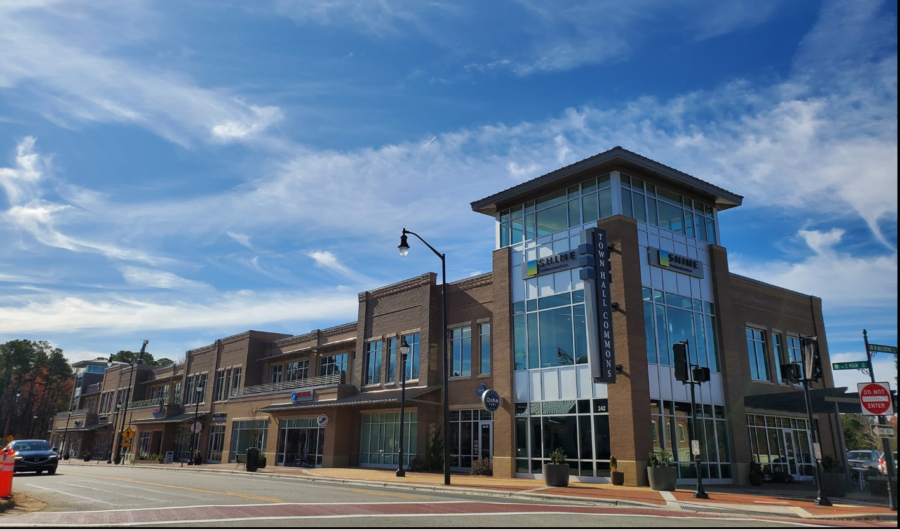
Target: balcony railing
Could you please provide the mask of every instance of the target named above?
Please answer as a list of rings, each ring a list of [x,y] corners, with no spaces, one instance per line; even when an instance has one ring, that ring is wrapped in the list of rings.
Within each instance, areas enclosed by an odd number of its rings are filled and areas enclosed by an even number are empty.
[[[293,390],[314,387],[345,384],[345,374],[343,373],[324,376],[313,377],[300,380],[288,381],[251,386],[247,386],[237,392],[232,394],[231,397],[237,397],[278,391]]]
[[[67,412],[61,412],[56,415],[56,418],[66,418],[68,414],[68,416],[76,417],[74,416],[86,415],[92,411],[89,409],[78,409],[80,410],[75,410]]]
[[[161,401],[164,406],[166,400],[158,398],[153,398],[139,401],[131,402],[128,405],[128,409],[152,406],[160,405]]]

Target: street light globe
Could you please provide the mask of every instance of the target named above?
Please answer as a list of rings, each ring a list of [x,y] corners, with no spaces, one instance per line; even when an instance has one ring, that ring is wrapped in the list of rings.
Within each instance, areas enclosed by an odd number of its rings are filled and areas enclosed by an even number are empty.
[[[408,343],[406,342],[405,338],[402,338],[401,341],[399,348],[401,355],[405,356],[409,353],[410,347]]]
[[[399,253],[401,257],[406,257],[409,251],[409,246],[407,242],[407,238],[406,234],[401,234],[401,241],[398,247]]]

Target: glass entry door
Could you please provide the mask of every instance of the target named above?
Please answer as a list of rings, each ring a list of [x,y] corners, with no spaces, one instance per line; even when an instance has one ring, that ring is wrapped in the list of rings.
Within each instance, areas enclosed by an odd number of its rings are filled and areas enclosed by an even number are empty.
[[[491,459],[493,451],[492,421],[480,421],[478,435],[478,447],[475,453],[477,456],[483,459]]]
[[[804,430],[783,429],[785,445],[785,455],[788,465],[790,474],[798,481],[812,481],[812,458],[810,450],[811,444],[809,440],[810,431]]]
[[[276,462],[277,466],[297,466],[312,467],[321,466],[324,443],[324,429],[316,427],[284,427],[279,430],[279,442],[277,450]]]

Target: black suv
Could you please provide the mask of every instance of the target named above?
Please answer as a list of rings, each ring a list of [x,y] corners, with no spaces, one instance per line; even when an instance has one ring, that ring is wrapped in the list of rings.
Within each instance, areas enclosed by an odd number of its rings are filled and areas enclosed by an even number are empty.
[[[16,451],[15,455],[14,472],[21,472],[32,471],[38,474],[46,470],[48,474],[55,474],[58,466],[58,456],[56,452],[51,449],[48,443],[44,440],[14,440],[7,445],[4,449]]]

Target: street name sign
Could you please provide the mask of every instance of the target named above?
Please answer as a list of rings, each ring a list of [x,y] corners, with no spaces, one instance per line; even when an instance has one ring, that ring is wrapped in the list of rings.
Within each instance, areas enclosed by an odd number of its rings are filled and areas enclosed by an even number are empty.
[[[881,345],[873,344],[868,344],[869,352],[880,352],[894,354],[898,354],[898,347]]]
[[[836,370],[861,369],[868,369],[868,361],[855,361],[851,362],[833,363],[833,369]]]
[[[883,438],[891,438],[895,437],[895,431],[893,426],[889,425],[872,425],[872,430],[874,435]]]
[[[893,406],[889,384],[885,382],[878,382],[874,383],[859,383],[858,386],[860,402],[863,414],[868,415],[880,415],[889,416],[893,414]]]

